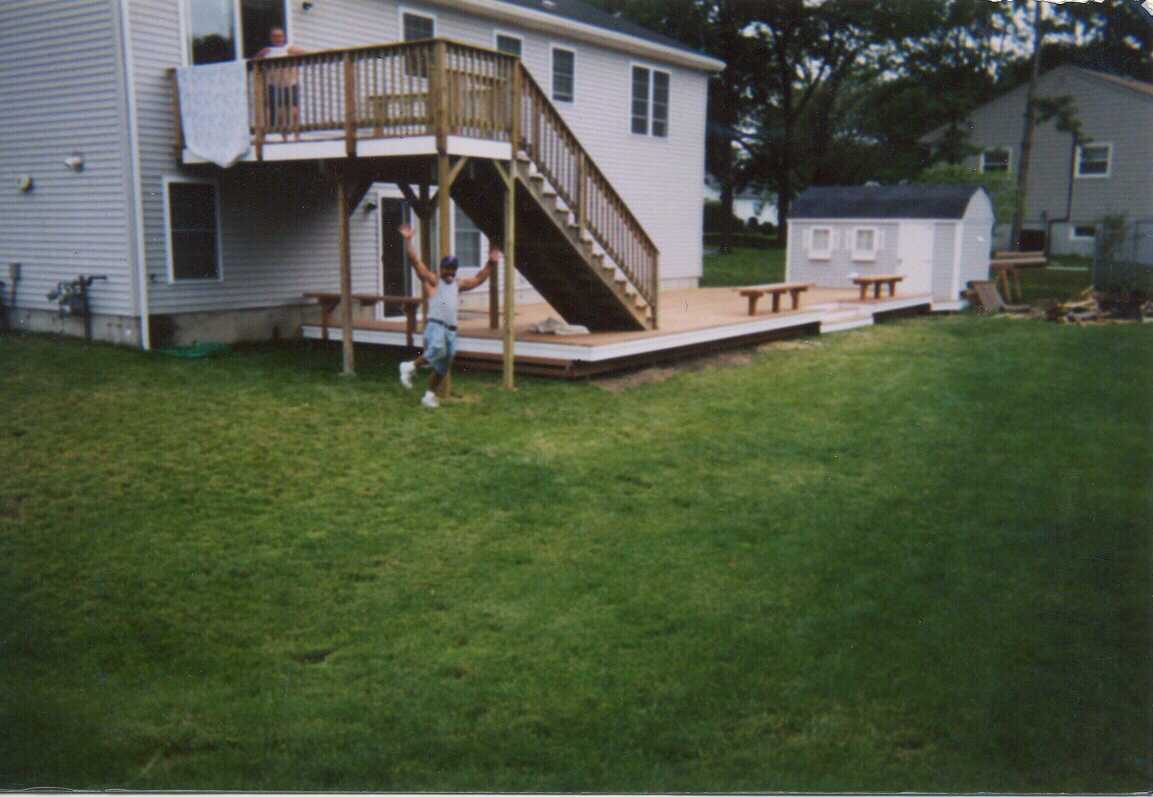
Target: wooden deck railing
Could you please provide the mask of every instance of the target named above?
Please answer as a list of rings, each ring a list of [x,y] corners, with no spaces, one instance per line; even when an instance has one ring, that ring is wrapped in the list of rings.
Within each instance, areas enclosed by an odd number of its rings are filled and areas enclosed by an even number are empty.
[[[356,155],[358,140],[435,135],[440,145],[448,135],[516,143],[554,187],[579,224],[622,270],[656,315],[659,277],[659,251],[638,220],[575,136],[547,95],[515,56],[440,38],[249,61],[248,65],[248,111],[257,158],[262,158],[265,146],[282,138],[309,140],[344,139],[348,155]]]
[[[626,204],[565,122],[544,91],[522,66],[521,128],[524,138],[523,147],[537,168],[556,188],[558,195],[573,212],[580,227],[588,232],[622,270],[653,310],[653,321],[655,326],[659,285],[659,250]]]

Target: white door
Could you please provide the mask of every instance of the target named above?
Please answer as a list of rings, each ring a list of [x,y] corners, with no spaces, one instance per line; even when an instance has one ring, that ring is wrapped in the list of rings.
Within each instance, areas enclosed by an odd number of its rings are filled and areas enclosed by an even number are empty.
[[[900,225],[899,236],[897,273],[906,277],[899,286],[899,291],[908,294],[929,294],[932,290],[932,259],[934,234],[932,223],[906,222]]]

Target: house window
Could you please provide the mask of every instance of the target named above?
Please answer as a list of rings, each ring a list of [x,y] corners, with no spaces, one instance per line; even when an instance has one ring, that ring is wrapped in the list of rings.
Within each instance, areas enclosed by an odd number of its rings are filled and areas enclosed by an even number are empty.
[[[644,135],[650,134],[657,137],[668,137],[668,118],[670,78],[668,73],[636,65],[632,69],[632,83],[631,128],[633,133]]]
[[[1071,240],[1094,240],[1096,236],[1096,229],[1095,225],[1076,225],[1071,228],[1071,232],[1070,236]]]
[[[981,172],[986,173],[1008,173],[1011,169],[1011,152],[1010,148],[1001,147],[997,148],[986,149],[982,154],[981,159]]]
[[[1107,142],[1102,144],[1089,144],[1077,147],[1076,177],[1081,178],[1102,178],[1109,177],[1111,169],[1111,160],[1112,144]]]
[[[238,58],[237,47],[241,48],[238,56],[248,60],[268,44],[272,27],[287,30],[288,20],[285,0],[187,0],[187,13],[191,63],[202,64],[232,61]]]
[[[435,18],[433,17],[406,11],[401,11],[403,41],[415,41],[431,39],[435,37]]]
[[[498,51],[517,57],[522,57],[523,41],[520,37],[498,32],[495,35],[495,46]]]
[[[481,264],[481,232],[470,217],[462,211],[459,206],[454,206],[454,253],[458,259],[461,268],[479,268]]]
[[[873,227],[855,227],[852,233],[852,259],[857,260],[864,260],[871,261],[875,260],[879,246],[879,231]]]
[[[575,52],[564,48],[552,47],[552,96],[554,100],[573,103],[575,95]]]
[[[831,257],[833,234],[832,228],[826,227],[813,227],[809,233],[809,255],[810,259],[821,260],[827,260]]]
[[[165,198],[167,222],[169,266],[169,281],[202,280],[221,279],[221,266],[219,228],[219,205],[216,186],[210,182],[181,180],[166,180]]]

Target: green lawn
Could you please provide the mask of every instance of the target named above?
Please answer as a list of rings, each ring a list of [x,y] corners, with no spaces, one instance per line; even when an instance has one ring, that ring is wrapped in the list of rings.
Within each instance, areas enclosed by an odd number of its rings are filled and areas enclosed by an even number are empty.
[[[500,391],[498,375],[457,375],[458,399],[431,413],[395,384],[395,360],[365,350],[357,379],[338,376],[339,352],[305,345],[245,349],[215,360],[189,361],[46,337],[0,336],[0,585],[0,787],[608,791],[1140,791],[1150,784],[1150,608],[1153,326],[1064,327],[1037,321],[959,316],[902,321],[824,338],[804,347],[769,346],[741,365],[701,367],[622,390],[524,379],[515,395]]]

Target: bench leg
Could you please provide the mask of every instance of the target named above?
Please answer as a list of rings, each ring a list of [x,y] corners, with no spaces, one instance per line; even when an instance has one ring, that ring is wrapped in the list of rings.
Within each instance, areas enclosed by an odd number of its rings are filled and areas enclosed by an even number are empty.
[[[879,283],[874,283],[874,298],[879,300],[881,297],[882,284],[878,282]]]
[[[415,343],[413,338],[415,326],[415,307],[409,303],[404,305],[405,319],[406,346],[411,349]]]
[[[751,316],[755,315],[756,306],[759,298],[759,296],[751,295],[747,297],[748,299],[748,315]]]
[[[794,289],[790,291],[790,295],[792,304],[792,309],[796,311],[799,307],[799,298],[802,291],[798,289]]]
[[[867,292],[868,288],[867,284],[862,284],[858,287],[860,288],[860,293],[859,300],[864,301],[867,297]]]
[[[772,295],[772,313],[778,313],[780,308],[780,302],[781,294],[778,292],[774,292]]]

